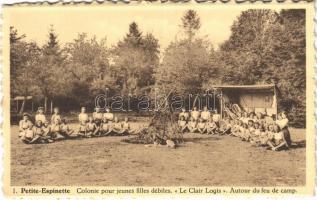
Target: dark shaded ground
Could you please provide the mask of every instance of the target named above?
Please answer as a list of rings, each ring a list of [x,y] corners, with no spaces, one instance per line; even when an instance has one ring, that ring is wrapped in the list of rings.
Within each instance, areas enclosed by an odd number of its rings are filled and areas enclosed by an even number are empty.
[[[66,140],[50,144],[25,145],[18,140],[18,131],[17,126],[12,126],[11,175],[12,186],[39,185],[76,186],[80,185],[95,186],[175,186],[183,185],[200,186],[297,186],[305,184],[305,129],[292,129],[291,134],[294,141],[301,143],[298,147],[288,151],[274,152],[260,148],[252,147],[249,143],[243,142],[236,138],[228,136],[210,136],[195,134],[185,134],[186,143],[176,149],[170,149],[164,146],[159,146],[135,144],[130,144],[122,142],[123,137],[109,137],[72,140]]]

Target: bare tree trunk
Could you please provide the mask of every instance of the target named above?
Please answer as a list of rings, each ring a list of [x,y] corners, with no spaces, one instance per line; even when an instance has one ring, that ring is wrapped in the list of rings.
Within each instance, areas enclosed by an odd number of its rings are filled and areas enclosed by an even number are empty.
[[[47,111],[47,103],[48,99],[46,95],[45,97],[44,108],[45,114]]]
[[[28,94],[27,96],[28,92],[28,91],[29,90],[25,89],[24,94],[24,98],[20,109],[19,114],[22,114],[23,113],[25,109],[25,106],[27,99]]]
[[[52,115],[53,111],[53,101],[51,99],[50,106],[50,112]]]
[[[19,114],[22,114],[24,112],[26,100],[26,98],[25,96],[22,102],[21,108],[20,109]]]

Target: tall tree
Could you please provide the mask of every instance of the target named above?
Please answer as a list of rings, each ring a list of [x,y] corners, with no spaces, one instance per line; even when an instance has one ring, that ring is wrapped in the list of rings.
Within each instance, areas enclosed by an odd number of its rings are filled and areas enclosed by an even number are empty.
[[[184,39],[178,40],[170,43],[164,54],[162,62],[155,74],[156,82],[157,87],[162,87],[177,93],[186,94],[190,93],[195,94],[200,92],[203,88],[204,83],[208,81],[212,77],[214,77],[218,73],[215,65],[214,52],[211,43],[201,38],[197,38],[196,34],[201,26],[200,19],[196,12],[192,10],[187,10],[182,18],[182,28],[184,32]]]
[[[189,42],[192,42],[193,37],[194,37],[199,29],[200,29],[201,25],[200,18],[196,12],[197,11],[192,10],[188,10],[184,15],[182,18],[182,26],[185,33]]]
[[[113,90],[117,89],[114,77],[109,62],[109,55],[108,50],[106,46],[106,40],[97,41],[96,37],[88,38],[87,34],[81,32],[78,36],[74,41],[67,44],[65,50],[69,56],[66,62],[67,63],[65,68],[66,72],[69,76],[69,86],[71,90],[71,97],[75,99],[83,104],[87,104],[93,101],[95,96],[99,94],[103,94],[106,92],[106,88]]]
[[[140,32],[139,28],[136,22],[132,22],[129,26],[129,31],[124,39],[124,42],[128,43],[132,46],[135,47],[139,47],[137,46],[141,45],[142,41],[142,32]]]
[[[143,38],[142,49],[144,56],[144,65],[141,65],[141,69],[140,70],[142,74],[142,78],[140,77],[138,81],[138,86],[141,87],[146,87],[154,84],[154,71],[157,67],[159,64],[159,52],[160,54],[159,48],[160,48],[159,44],[158,39],[156,39],[152,33],[147,33]]]
[[[34,70],[39,58],[41,53],[39,48],[35,42],[28,43],[24,41],[25,35],[19,35],[17,31],[14,27],[10,27],[10,75],[11,93],[11,97],[19,96],[23,96],[24,99],[20,108],[19,113],[24,112],[27,96],[31,95],[35,93],[37,88],[34,84],[35,81],[33,76],[37,73]]]
[[[207,49],[211,47],[209,47],[207,42],[203,40],[196,40],[195,42],[191,43],[190,48],[189,45],[186,41],[178,41],[169,45],[165,52],[164,57],[162,63],[156,71],[156,83],[158,87],[164,87],[176,92],[188,94],[189,93],[195,94],[200,92],[203,88],[203,84],[207,81],[212,77],[216,76],[217,70],[211,53],[212,51]],[[188,52],[188,48],[192,49]]]
[[[305,42],[305,10],[299,10],[292,9],[288,10],[283,10],[278,13],[271,10],[249,10],[242,12],[232,26],[230,38],[221,46],[219,54],[223,69],[222,81],[225,83],[246,84],[267,83],[275,83],[279,87],[281,94],[279,104],[279,108],[289,110],[292,123],[303,126],[305,117],[298,113],[305,113],[305,91],[306,87],[305,68]]]
[[[113,68],[116,74],[118,84],[119,84],[121,89],[121,93],[126,95],[129,94],[134,94],[143,93],[148,87],[154,83],[153,73],[155,69],[159,63],[159,46],[158,41],[151,33],[147,33],[144,37],[140,30],[135,22],[132,22],[129,26],[129,31],[123,40],[118,42],[117,46],[114,47],[112,51],[113,55]]]
[[[270,10],[249,10],[241,12],[241,14],[232,26],[230,38],[221,46],[222,54],[226,59],[223,59],[224,69],[228,71],[228,75],[224,76],[225,81],[234,82],[238,80],[239,83],[248,84],[255,84],[263,81],[263,75],[270,73],[270,66],[267,61],[271,59],[273,55],[272,48],[273,40],[272,42],[273,35],[278,25],[275,24],[278,22],[278,13]],[[247,74],[243,73],[246,71],[250,72]],[[237,73],[233,73],[231,72],[237,71]]]
[[[63,78],[65,74],[64,73],[63,62],[65,58],[63,56],[57,39],[57,35],[52,25],[49,30],[47,43],[42,47],[42,55],[36,69],[37,73],[36,78],[36,84],[40,89],[44,98],[44,103],[45,111],[49,110],[48,109],[48,102],[50,99],[51,105],[51,113],[52,111],[53,101],[56,96],[65,94],[65,89],[66,89]]]
[[[289,111],[290,116],[293,125],[302,127],[305,126],[306,112],[306,39],[305,34],[306,36],[306,17],[304,9],[289,9],[287,10],[281,10],[280,15],[280,32],[274,38],[274,45],[275,61],[279,66],[276,71],[275,77],[278,81],[278,85],[281,91],[282,98],[280,102],[280,107]]]
[[[23,33],[23,35],[19,35],[17,31],[14,27],[11,26],[10,29],[10,73],[10,77],[13,79],[15,79],[19,70],[27,60],[28,58],[24,52],[25,47],[26,49],[27,43],[22,40],[26,37]]]

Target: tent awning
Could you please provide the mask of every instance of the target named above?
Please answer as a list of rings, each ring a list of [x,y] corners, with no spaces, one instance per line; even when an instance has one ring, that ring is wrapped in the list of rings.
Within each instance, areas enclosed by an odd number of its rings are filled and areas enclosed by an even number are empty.
[[[18,96],[12,99],[16,101],[23,100],[26,98],[24,96]],[[28,96],[27,95],[26,100],[29,100],[33,98],[32,96]]]

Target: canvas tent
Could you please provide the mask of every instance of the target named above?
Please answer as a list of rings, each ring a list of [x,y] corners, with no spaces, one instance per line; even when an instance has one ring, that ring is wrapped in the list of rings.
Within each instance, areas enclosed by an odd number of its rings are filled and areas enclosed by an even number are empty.
[[[220,112],[222,116],[227,114],[223,111],[229,106],[233,104],[237,104],[241,108],[246,111],[252,111],[265,113],[272,116],[277,114],[277,87],[273,84],[266,84],[264,85],[214,85],[212,88],[220,93],[222,97],[220,100]]]

